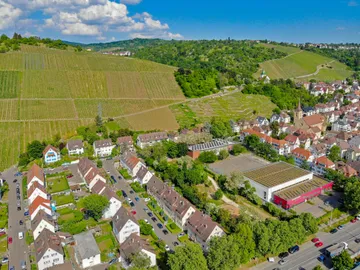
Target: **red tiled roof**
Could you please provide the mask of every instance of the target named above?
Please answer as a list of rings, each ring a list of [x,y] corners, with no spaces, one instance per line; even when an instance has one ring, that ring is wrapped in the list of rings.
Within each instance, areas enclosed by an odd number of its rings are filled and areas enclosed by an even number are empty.
[[[338,162],[336,165],[336,169],[341,171],[345,174],[344,175],[348,177],[355,176],[357,175],[357,171],[349,165],[342,162]]]
[[[316,159],[316,164],[322,164],[327,168],[329,168],[335,166],[335,164],[329,159],[325,156],[322,156]]]
[[[50,200],[43,199],[42,197],[38,196],[32,203],[29,207],[29,212],[31,216],[33,212],[34,213],[39,206],[42,206],[51,210],[50,205]]]
[[[27,184],[29,184],[34,177],[36,177],[43,182],[44,182],[44,173],[42,169],[36,164],[34,164],[28,172],[27,177]]]
[[[298,137],[294,135],[290,134],[285,137],[285,141],[291,142],[292,143],[296,143],[296,142],[298,139]]]
[[[53,146],[51,145],[50,145],[46,146],[46,147],[43,151],[43,155],[45,155],[50,149],[54,151],[55,152],[59,153],[59,150]]]
[[[46,194],[46,191],[44,187],[40,184],[39,183],[37,180],[36,182],[34,182],[30,188],[30,189],[27,190],[27,197],[29,198],[36,189],[38,189],[44,193]]]
[[[138,158],[134,155],[130,153],[127,153],[121,157],[122,162],[124,162],[128,168],[133,169],[138,163],[139,162],[140,162],[139,158]]]
[[[133,144],[133,140],[131,136],[124,136],[122,137],[118,137],[117,139],[117,143],[118,145],[123,144]]]
[[[292,154],[299,158],[303,159],[308,160],[311,155],[311,152],[302,148],[297,148],[292,151]]]
[[[323,116],[319,114],[315,114],[313,115],[304,117],[303,119],[305,123],[309,126],[311,126],[319,124],[323,124],[325,120],[324,116]]]

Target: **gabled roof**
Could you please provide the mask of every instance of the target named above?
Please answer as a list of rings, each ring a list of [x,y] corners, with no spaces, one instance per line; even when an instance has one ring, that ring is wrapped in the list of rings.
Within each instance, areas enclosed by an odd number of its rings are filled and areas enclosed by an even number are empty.
[[[41,222],[43,220],[50,224],[50,225],[55,226],[54,220],[52,219],[53,218],[44,212],[46,211],[40,210],[35,217],[31,221],[31,225],[32,231],[36,231],[35,230]]]
[[[38,181],[35,181],[32,185],[27,191],[27,197],[29,198],[36,189],[38,189],[44,193],[45,194],[47,194],[45,189],[41,184],[40,185]]]
[[[50,150],[51,150],[57,153],[60,153],[58,149],[51,145],[47,145],[45,149],[43,151],[43,155],[44,155]]]
[[[35,200],[31,203],[29,207],[29,211],[30,215],[36,211],[38,207],[42,206],[50,210],[51,210],[50,205],[50,200],[45,199],[40,196],[37,196]]]
[[[332,161],[325,156],[322,156],[316,159],[316,164],[321,164],[325,166],[327,168],[334,167],[335,165]]]
[[[95,148],[102,148],[112,146],[113,144],[111,139],[106,139],[102,140],[98,140],[94,142]]]
[[[120,256],[121,256],[127,259],[131,259],[132,256],[138,253],[144,249],[145,250],[151,253],[155,254],[154,250],[147,241],[141,238],[135,233],[133,233],[126,239],[120,247]]]
[[[308,160],[311,156],[312,155],[310,151],[304,149],[299,147],[299,148],[294,149],[292,152],[292,154],[301,159],[303,159]]]
[[[136,156],[131,153],[128,152],[121,156],[121,160],[126,166],[132,170],[140,161],[140,159],[136,157]]]
[[[36,177],[43,182],[44,182],[44,173],[42,169],[36,164],[34,164],[28,172],[27,177],[27,184],[29,184],[34,177]]]
[[[290,134],[286,136],[284,140],[288,142],[295,143],[298,141],[298,137],[294,135]]]
[[[105,187],[105,188],[101,195],[105,196],[109,201],[113,198],[114,198],[120,201],[119,197],[117,196],[115,192],[108,187]]]
[[[357,175],[357,171],[349,165],[343,162],[337,162],[336,165],[336,169],[343,172],[345,174],[343,175],[350,176],[355,176]]]
[[[69,151],[78,149],[82,149],[83,148],[83,144],[82,140],[69,140],[67,143],[67,147]]]
[[[76,254],[80,257],[81,261],[88,258],[95,256],[101,253],[96,242],[94,237],[91,231],[87,231],[73,236],[76,244],[75,246],[75,250]]]
[[[149,171],[148,170],[145,166],[141,166],[139,170],[136,175],[137,177],[138,178],[142,180],[146,175]]]
[[[103,191],[103,190],[106,186],[104,182],[102,181],[97,181],[95,185],[92,187],[91,192],[97,194],[101,195]]]
[[[139,225],[136,219],[135,218],[126,208],[122,207],[121,207],[113,217],[112,220],[113,227],[117,229],[118,232],[122,230],[122,229],[128,221],[129,220],[130,220],[136,224]]]
[[[95,164],[87,158],[84,158],[80,159],[80,160],[78,164],[78,168],[82,176],[84,176],[91,168],[95,167]]]
[[[220,228],[219,224],[213,221],[210,216],[204,214],[197,210],[190,216],[186,224],[186,227],[199,237],[199,238],[205,242],[206,242],[216,227]]]
[[[325,120],[324,116],[323,116],[319,114],[315,114],[313,115],[304,117],[303,119],[305,123],[309,126],[311,126],[319,124],[323,124]]]
[[[168,136],[166,132],[153,132],[155,133],[141,134],[138,137],[139,141],[145,143],[153,141],[164,140],[168,138]]]
[[[72,270],[74,269],[71,263],[72,262],[65,262],[64,264],[60,264],[53,266],[47,269],[50,270]]]
[[[132,136],[124,136],[122,137],[118,137],[117,139],[117,143],[118,145],[125,144],[133,144],[133,141]]]
[[[61,243],[61,239],[54,233],[47,229],[44,229],[39,235],[35,241],[34,243],[36,255],[36,259],[38,263],[42,258],[46,251],[49,249],[53,250],[62,255],[64,254],[63,249]]]

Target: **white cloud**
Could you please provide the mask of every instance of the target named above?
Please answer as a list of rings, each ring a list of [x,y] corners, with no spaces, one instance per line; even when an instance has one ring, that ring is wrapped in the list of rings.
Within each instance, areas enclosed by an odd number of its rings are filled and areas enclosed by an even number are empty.
[[[151,18],[152,17],[151,14],[150,14],[147,12],[144,12],[140,13],[136,13],[136,14],[132,16],[132,18],[137,19],[143,20],[144,18],[149,17]]]
[[[358,6],[358,5],[357,1],[349,1],[348,4],[348,6],[355,7],[353,6]]]
[[[97,26],[92,25],[88,25],[81,23],[75,23],[73,24],[67,24],[63,25],[62,30],[62,34],[67,35],[74,35],[93,36],[97,36],[101,35],[101,33]]]
[[[155,29],[160,30],[169,29],[169,28],[168,24],[163,24],[158,20],[153,20],[152,18],[148,17],[144,19],[144,21],[146,25],[150,29]]]
[[[145,24],[140,22],[136,22],[130,25],[122,26],[120,26],[115,29],[119,32],[127,32],[140,31],[144,30],[145,26]]]
[[[8,28],[12,26],[13,26],[17,19],[21,16],[22,12],[19,8],[17,8],[10,4],[3,2],[5,1],[0,0],[0,30]]]
[[[121,0],[121,3],[130,5],[134,5],[138,4],[143,0]]]
[[[132,38],[137,38],[150,39],[154,38],[169,39],[183,39],[184,37],[180,34],[176,34],[169,32],[165,31],[166,32],[143,33],[132,33],[129,35],[131,39]]]

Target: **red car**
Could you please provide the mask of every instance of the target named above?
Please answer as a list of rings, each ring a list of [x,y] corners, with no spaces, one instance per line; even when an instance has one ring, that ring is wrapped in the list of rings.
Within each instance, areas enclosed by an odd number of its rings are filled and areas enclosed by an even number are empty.
[[[1,233],[0,231],[0,236],[2,236],[6,234],[5,230],[4,232],[3,230]]]
[[[136,215],[137,212],[134,210],[133,210],[130,212],[134,215]]]
[[[12,237],[9,237],[8,240],[8,244],[12,244]]]
[[[313,238],[311,241],[314,243],[319,242],[319,238]]]
[[[315,245],[315,247],[319,247],[323,246],[323,242],[317,242]]]
[[[355,219],[357,218],[353,219],[352,218],[351,223],[356,223],[357,219]]]
[[[65,177],[69,178],[73,177],[73,175],[71,174]]]

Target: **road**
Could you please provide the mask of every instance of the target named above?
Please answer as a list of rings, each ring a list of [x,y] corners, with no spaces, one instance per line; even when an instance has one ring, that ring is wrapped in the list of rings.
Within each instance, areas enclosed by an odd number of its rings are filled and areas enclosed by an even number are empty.
[[[162,229],[159,229],[156,224],[159,222],[154,223],[144,210],[144,208],[147,208],[146,204],[141,197],[139,202],[136,202],[135,197],[138,195],[134,192],[132,195],[130,192],[131,188],[128,182],[123,179],[119,180],[119,176],[121,177],[120,173],[116,169],[113,164],[113,160],[103,160],[103,167],[105,170],[110,172],[110,175],[114,175],[117,181],[117,182],[114,186],[116,190],[124,190],[130,198],[134,203],[135,205],[134,209],[137,211],[135,216],[137,220],[142,219],[147,219],[153,227],[155,232],[157,236],[165,242],[170,248],[170,249],[174,249],[173,241],[179,242],[176,235],[170,233],[166,235],[162,232]],[[164,229],[166,229],[164,225]]]
[[[327,233],[321,232],[316,235],[325,245],[321,248],[316,248],[312,242],[308,242],[300,247],[300,251],[290,255],[287,260],[288,261],[285,265],[281,266],[278,264],[279,258],[276,258],[275,263],[264,262],[252,268],[252,269],[257,270],[270,270],[278,267],[281,269],[291,270],[306,269],[313,269],[316,265],[320,265],[326,269],[331,269],[331,261],[327,258],[324,264],[319,262],[317,258],[320,254],[324,252],[326,248],[335,243],[346,242],[360,249],[360,245],[353,242],[356,238],[360,238],[360,221],[353,224],[351,223],[346,224],[343,230],[341,230],[334,234]]]
[[[2,173],[2,178],[8,182],[9,186],[9,190],[8,203],[9,203],[8,210],[9,215],[8,220],[8,236],[13,238],[13,243],[8,245],[9,257],[9,266],[15,266],[15,269],[21,269],[21,261],[25,260],[29,269],[28,247],[25,241],[26,230],[25,226],[24,211],[24,205],[22,193],[27,191],[22,191],[22,177],[14,177],[14,175],[17,171],[16,167],[12,167],[6,171]],[[19,183],[21,195],[22,209],[21,211],[17,211],[16,185],[12,180],[17,179],[17,183]],[[18,237],[19,232],[24,232],[24,239],[20,240]],[[19,226],[19,220],[23,220],[24,224]]]

